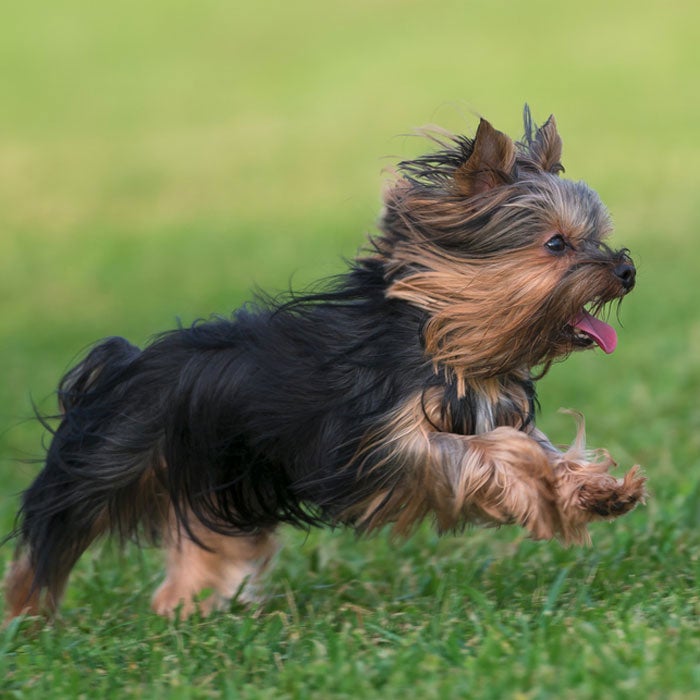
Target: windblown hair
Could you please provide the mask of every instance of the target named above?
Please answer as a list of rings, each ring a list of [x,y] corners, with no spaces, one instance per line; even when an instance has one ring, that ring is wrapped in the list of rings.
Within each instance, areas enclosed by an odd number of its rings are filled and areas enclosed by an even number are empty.
[[[607,456],[587,462],[582,453],[559,453],[534,426],[536,398],[532,370],[594,342],[574,319],[623,296],[634,284],[634,269],[626,251],[612,251],[604,242],[611,222],[597,195],[584,184],[561,180],[561,143],[553,117],[536,129],[526,108],[524,138],[517,144],[482,120],[475,137],[438,136],[439,151],[399,165],[401,175],[387,193],[379,232],[346,272],[321,292],[278,299],[261,298],[225,318],[216,318],[161,335],[141,351],[120,337],[104,340],[59,383],[60,420],[53,434],[43,471],[24,494],[18,524],[20,556],[10,579],[9,598],[15,612],[46,589],[50,607],[59,598],[71,568],[87,546],[105,532],[172,542],[183,536],[209,549],[212,535],[255,537],[284,522],[299,526],[343,523],[365,532],[390,523],[403,535],[424,518],[433,518],[441,530],[457,529],[470,522],[519,523],[538,536],[585,541],[585,525],[593,516],[621,514],[642,498],[642,481],[633,474],[624,485],[606,474]],[[563,483],[575,483],[563,508],[557,488]],[[594,472],[602,495],[592,496],[588,481]],[[594,505],[583,507],[571,494],[586,493]]]
[[[435,364],[453,375],[463,389],[465,380],[504,374],[520,366],[547,365],[575,348],[571,337],[561,332],[581,308],[592,301],[591,290],[596,288],[603,303],[616,295],[619,281],[609,277],[606,267],[613,253],[603,242],[612,229],[609,217],[597,194],[584,184],[561,180],[561,142],[552,116],[534,136],[532,123],[526,110],[526,136],[517,145],[482,121],[480,142],[457,135],[438,152],[401,165],[405,177],[388,195],[383,225],[384,235],[377,243],[391,273],[387,296],[410,302],[430,314],[424,336],[426,349]],[[581,254],[576,267],[556,265],[542,247],[544,239],[556,232],[564,233]],[[621,251],[616,256],[623,262],[627,251]]]

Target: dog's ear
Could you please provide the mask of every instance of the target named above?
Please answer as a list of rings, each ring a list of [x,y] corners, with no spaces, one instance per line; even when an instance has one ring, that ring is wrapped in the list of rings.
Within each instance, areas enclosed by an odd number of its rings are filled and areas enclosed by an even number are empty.
[[[497,186],[509,182],[516,157],[516,147],[512,139],[503,133],[495,129],[489,122],[482,118],[475,136],[472,153],[466,161],[455,170],[454,181],[460,195],[471,196],[483,193]]]
[[[530,153],[530,157],[533,163],[543,171],[557,174],[564,171],[561,161],[562,153],[562,140],[558,133],[556,122],[554,115],[550,115],[545,124],[537,130],[536,134],[529,146]]]

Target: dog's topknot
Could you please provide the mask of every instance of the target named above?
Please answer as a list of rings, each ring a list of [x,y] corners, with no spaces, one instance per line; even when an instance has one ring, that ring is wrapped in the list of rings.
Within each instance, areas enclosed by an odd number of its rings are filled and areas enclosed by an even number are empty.
[[[529,107],[525,104],[523,117],[524,135],[520,141],[515,142],[505,134],[497,130],[485,119],[481,118],[474,138],[442,131],[430,130],[425,131],[426,136],[440,147],[437,151],[399,163],[399,169],[404,178],[417,186],[447,188],[462,196],[472,196],[488,190],[497,185],[511,183],[531,172],[547,172],[555,175],[565,171],[561,163],[562,143],[553,114],[540,128],[533,121]]]

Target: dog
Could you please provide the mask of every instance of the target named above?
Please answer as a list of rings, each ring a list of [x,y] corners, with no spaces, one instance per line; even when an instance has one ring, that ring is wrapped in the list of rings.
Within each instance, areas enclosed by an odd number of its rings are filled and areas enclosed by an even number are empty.
[[[562,452],[535,426],[536,380],[573,351],[597,347],[610,354],[618,343],[615,330],[599,317],[635,287],[636,270],[628,250],[610,248],[611,219],[596,193],[585,184],[560,178],[562,142],[553,116],[538,128],[526,105],[524,137],[516,142],[481,118],[474,137],[433,132],[433,152],[399,164],[396,180],[386,190],[378,231],[343,274],[310,293],[258,298],[234,313],[161,334],[142,350],[117,336],[102,341],[60,381],[57,392],[60,411],[40,474],[24,493],[13,534],[19,542],[6,582],[8,616],[55,612],[75,562],[92,542],[107,534],[159,543],[166,549],[166,577],[152,599],[155,612],[168,616],[224,608],[235,595],[254,597],[259,578],[276,551],[275,530],[282,522],[298,526],[345,525],[365,534],[386,527],[404,537],[427,518],[442,532],[460,530],[469,524],[522,526],[533,538],[586,544],[588,522],[620,516],[645,499],[645,479],[637,466],[619,480],[608,473],[614,462],[606,451],[585,449],[582,422],[574,445]]]

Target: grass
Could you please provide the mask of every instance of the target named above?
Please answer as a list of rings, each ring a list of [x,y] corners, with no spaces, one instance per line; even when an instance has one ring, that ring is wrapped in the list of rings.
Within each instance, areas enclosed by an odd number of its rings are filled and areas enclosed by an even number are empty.
[[[269,583],[270,599],[260,608],[170,623],[148,613],[149,596],[161,577],[158,552],[98,546],[82,557],[71,583],[60,620],[42,630],[18,620],[0,633],[0,697],[337,698],[373,697],[460,698],[692,698],[700,685],[700,405],[700,328],[696,284],[698,266],[700,102],[695,85],[697,7],[694,3],[622,2],[439,3],[363,0],[334,7],[321,3],[124,2],[112,6],[69,0],[48,4],[29,1],[8,7],[1,27],[3,103],[0,120],[0,361],[5,371],[0,386],[0,529],[10,530],[19,492],[37,470],[17,460],[41,454],[41,430],[30,420],[30,395],[48,410],[57,378],[81,349],[100,336],[120,333],[139,343],[175,323],[231,309],[245,300],[253,284],[276,289],[335,272],[362,242],[379,208],[380,170],[423,147],[417,140],[399,135],[429,121],[459,130],[474,128],[478,111],[509,133],[518,133],[521,105],[528,100],[541,121],[554,110],[564,137],[567,174],[594,184],[615,215],[618,242],[630,246],[639,268],[639,286],[622,307],[621,346],[611,358],[588,352],[557,366],[540,385],[541,425],[558,443],[572,438],[572,420],[555,412],[564,405],[587,415],[590,444],[607,446],[622,465],[643,464],[653,493],[648,506],[613,524],[594,526],[594,548],[574,549],[529,541],[515,530],[479,531],[439,539],[426,527],[407,543],[393,544],[383,535],[359,543],[350,532],[284,532],[285,547]],[[0,549],[0,565],[10,560],[11,546]]]

